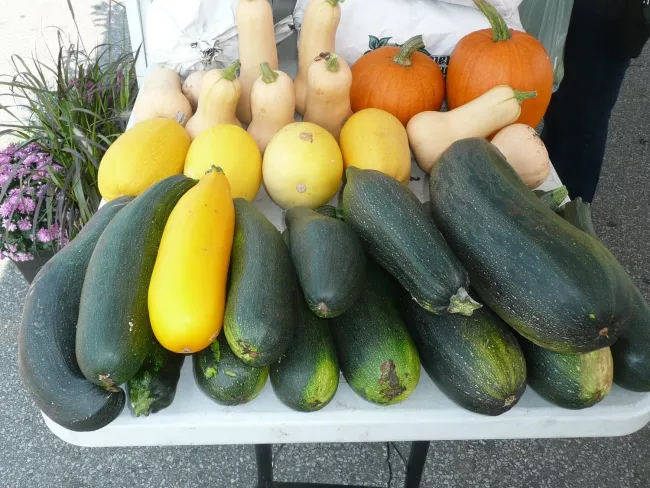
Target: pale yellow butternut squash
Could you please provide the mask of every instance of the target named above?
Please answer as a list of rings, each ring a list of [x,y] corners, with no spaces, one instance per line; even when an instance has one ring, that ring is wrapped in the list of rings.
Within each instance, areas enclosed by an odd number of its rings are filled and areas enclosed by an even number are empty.
[[[350,103],[350,91],[352,83],[352,74],[349,66],[345,60],[339,57],[334,53],[321,53],[310,66],[308,72],[307,97],[304,121],[312,122],[328,130],[338,142],[341,130],[345,122],[352,114]]]
[[[512,124],[499,131],[491,141],[501,152],[526,185],[531,189],[535,189],[545,181],[550,172],[550,162],[547,149],[534,128],[524,124]]]
[[[174,70],[163,68],[153,69],[146,77],[143,88],[136,101],[133,111],[136,122],[158,118],[166,118],[178,120],[183,126],[189,120],[193,113],[191,105],[187,98],[182,94],[180,76]]]
[[[295,104],[295,94],[293,82],[286,73],[272,69],[268,63],[262,62],[260,67],[262,74],[255,82],[251,91],[251,98],[252,120],[247,130],[256,142],[262,155],[271,138],[283,127],[294,122]]]
[[[302,25],[298,42],[298,74],[294,81],[296,93],[296,111],[303,115],[306,107],[308,70],[312,62],[322,52],[335,52],[335,37],[341,15],[339,0],[310,0],[304,12]]]
[[[519,118],[521,111],[521,104],[524,100],[536,97],[536,92],[521,92],[503,84],[493,88],[474,100],[453,110],[446,112],[425,111],[414,116],[407,124],[407,131],[409,142],[418,164],[423,171],[430,173],[444,151],[455,142],[461,139],[476,137],[487,137],[502,128],[513,123]]]
[[[196,111],[198,104],[198,99],[200,94],[200,90],[201,84],[203,78],[207,72],[206,70],[197,70],[199,71],[192,72],[186,79],[182,86],[182,91],[191,104],[193,110]]]
[[[267,0],[240,0],[236,13],[236,20],[239,43],[239,57],[241,64],[240,77],[242,92],[237,108],[237,117],[243,124],[250,124],[252,119],[251,106],[251,92],[253,84],[259,76],[259,67],[261,62],[267,62],[272,69],[278,69],[278,57],[275,37],[272,8]]]
[[[200,133],[211,127],[221,124],[233,124],[241,127],[241,123],[235,116],[236,109],[241,93],[241,85],[236,73],[239,66],[239,61],[235,61],[231,66],[222,70],[210,70],[202,79],[197,111],[187,124],[186,128],[193,141]]]

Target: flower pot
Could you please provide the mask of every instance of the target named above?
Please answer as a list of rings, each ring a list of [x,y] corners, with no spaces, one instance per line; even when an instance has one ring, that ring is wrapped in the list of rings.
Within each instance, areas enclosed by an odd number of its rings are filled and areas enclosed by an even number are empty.
[[[14,261],[14,263],[27,281],[27,282],[31,284],[37,273],[54,255],[54,251],[42,251],[35,255],[33,260],[20,262]]]

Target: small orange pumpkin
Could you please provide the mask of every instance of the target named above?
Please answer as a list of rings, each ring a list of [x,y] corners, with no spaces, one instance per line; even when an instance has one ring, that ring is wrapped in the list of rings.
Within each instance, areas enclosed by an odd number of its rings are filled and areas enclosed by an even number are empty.
[[[480,30],[469,34],[461,39],[452,53],[447,70],[447,102],[449,109],[454,109],[471,101],[498,85],[508,85],[519,91],[537,91],[537,96],[523,102],[520,116],[517,122],[535,127],[541,122],[551,98],[553,82],[553,66],[545,49],[539,41],[527,33],[510,29],[496,9],[485,0],[473,0],[490,22],[491,28]]]
[[[445,82],[438,64],[428,56],[417,50],[424,48],[423,37],[419,35],[410,39],[400,47],[385,46],[364,55],[352,66],[352,84],[350,94],[351,107],[354,113],[367,108],[377,108],[393,114],[405,126],[414,115],[424,111],[436,111],[440,109],[445,96]]]

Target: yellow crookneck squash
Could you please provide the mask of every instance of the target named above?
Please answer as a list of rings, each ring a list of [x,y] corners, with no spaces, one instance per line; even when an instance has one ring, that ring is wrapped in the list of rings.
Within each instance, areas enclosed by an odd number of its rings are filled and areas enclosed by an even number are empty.
[[[225,306],[227,278],[234,232],[234,207],[227,178],[221,169],[213,167],[200,180],[198,184],[187,192],[179,201],[170,215],[164,230],[148,291],[148,308],[153,332],[162,346],[175,353],[194,353],[208,347],[214,340],[222,328]]]

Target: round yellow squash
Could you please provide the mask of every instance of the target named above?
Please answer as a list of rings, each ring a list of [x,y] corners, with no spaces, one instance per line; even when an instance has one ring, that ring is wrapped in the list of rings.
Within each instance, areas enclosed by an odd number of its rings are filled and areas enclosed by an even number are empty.
[[[217,336],[222,327],[225,307],[227,277],[233,240],[235,216],[233,203],[227,178],[220,168],[215,168],[200,179],[198,184],[184,194],[171,213],[166,223],[148,290],[148,309],[153,332],[162,346],[175,353],[193,353],[208,347]]]
[[[373,169],[384,173],[403,183],[409,183],[411,171],[411,157],[408,140],[407,133],[402,123],[393,115],[380,109],[370,108],[357,112],[348,119],[341,130],[339,142],[343,157],[345,168],[352,166],[364,169]]]
[[[299,206],[314,208],[324,205],[335,195],[341,184],[343,171],[342,155],[336,140],[327,130],[315,124],[306,122],[296,122],[285,127],[273,136],[264,153],[263,172],[264,183],[271,198],[280,206],[284,208]]]
[[[106,152],[101,161],[98,174],[98,181],[100,193],[105,200],[109,201],[123,195],[136,196],[155,183],[175,174],[181,174],[190,143],[190,137],[184,128],[174,120],[163,118],[155,118],[138,123],[115,140]]]
[[[217,165],[222,168],[228,179],[233,198],[243,198],[249,201],[253,201],[260,187],[262,178],[262,157],[255,140],[241,127],[229,124],[219,124],[203,131],[195,138],[190,147],[185,163],[184,174],[191,178],[198,179],[213,165]]]

